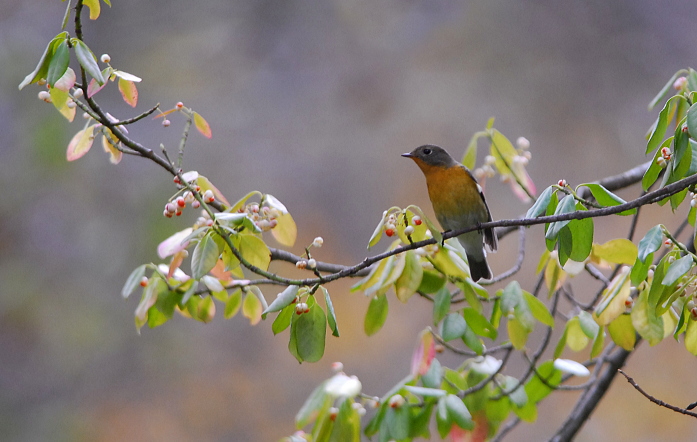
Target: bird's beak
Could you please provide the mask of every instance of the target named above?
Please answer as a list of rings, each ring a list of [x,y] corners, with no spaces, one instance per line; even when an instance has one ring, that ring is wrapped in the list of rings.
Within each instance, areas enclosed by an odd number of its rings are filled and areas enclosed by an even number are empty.
[[[408,158],[412,158],[414,156],[410,153],[404,153],[400,156]]]

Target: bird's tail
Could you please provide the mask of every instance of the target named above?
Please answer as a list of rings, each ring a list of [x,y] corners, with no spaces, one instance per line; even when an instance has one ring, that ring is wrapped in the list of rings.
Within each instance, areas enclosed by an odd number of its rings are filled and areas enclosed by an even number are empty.
[[[469,263],[471,278],[476,282],[481,279],[485,279],[487,280],[492,278],[492,272],[486,260],[486,256],[474,256],[468,253],[467,256]]]

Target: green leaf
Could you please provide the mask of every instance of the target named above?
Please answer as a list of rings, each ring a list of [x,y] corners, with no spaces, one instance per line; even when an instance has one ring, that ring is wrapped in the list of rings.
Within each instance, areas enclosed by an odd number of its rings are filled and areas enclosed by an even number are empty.
[[[435,271],[427,270],[423,270],[422,280],[417,291],[422,292],[428,294],[435,293],[442,289],[447,282],[447,278],[443,275]]]
[[[295,340],[295,344],[297,352],[295,355],[299,362],[316,362],[320,360],[324,353],[326,333],[326,317],[324,312],[318,304],[311,302],[312,296],[307,300],[311,312],[300,315],[296,315],[291,324],[291,340]]]
[[[213,269],[217,263],[220,253],[217,245],[209,233],[203,237],[196,246],[193,252],[191,261],[192,275],[193,279],[199,279]]]
[[[360,442],[360,416],[357,409],[352,406],[355,403],[351,400],[344,400],[339,408],[339,412],[335,420],[334,425],[328,442]]]
[[[22,89],[26,86],[47,77],[49,66],[56,48],[61,42],[66,40],[67,32],[61,32],[49,42],[37,65],[33,71],[25,77],[18,87],[20,91]]]
[[[433,322],[435,326],[444,319],[448,313],[450,309],[451,301],[451,295],[448,289],[444,287],[439,290],[434,297],[433,310]]]
[[[242,292],[239,288],[229,296],[229,297],[226,303],[225,302],[224,317],[226,320],[236,315],[240,308],[242,304]]]
[[[649,166],[642,179],[642,189],[646,191],[656,182],[660,174],[663,170],[663,167],[660,166],[657,161],[659,157],[662,157],[661,149],[657,149],[651,162]],[[670,144],[670,142],[666,143],[663,144]],[[661,148],[666,146],[660,146]]]
[[[669,117],[672,113],[672,109],[676,106],[676,100],[684,100],[685,98],[680,95],[676,95],[669,99],[659,114],[658,118],[655,123],[653,130],[649,138],[645,154],[649,154],[659,147],[665,137],[665,133],[669,123]]]
[[[279,334],[290,326],[292,317],[295,312],[295,305],[289,305],[280,311],[276,318],[272,324],[272,331],[274,335]]]
[[[467,430],[472,430],[474,427],[474,423],[471,415],[463,401],[457,395],[449,394],[443,398],[448,414],[448,420],[456,424],[460,427]]]
[[[431,361],[431,365],[427,373],[421,376],[421,381],[424,387],[431,388],[439,388],[441,384],[443,375],[443,371],[440,362],[435,358]]]
[[[498,334],[498,330],[480,313],[473,308],[469,307],[463,308],[463,315],[468,327],[475,333],[493,340],[496,340]]]
[[[141,265],[132,271],[122,289],[121,293],[124,298],[128,298],[131,293],[140,285],[141,281],[145,274],[146,269],[146,265]]]
[[[466,346],[473,350],[477,355],[482,355],[484,350],[484,346],[482,341],[473,331],[469,326],[467,326],[462,337],[462,339]]]
[[[262,319],[265,319],[267,314],[271,312],[276,312],[281,310],[288,306],[296,299],[299,288],[299,286],[295,285],[290,285],[277,295],[277,296],[272,302],[262,313]]]
[[[384,293],[372,297],[365,317],[364,328],[366,335],[371,336],[381,329],[386,320],[388,312],[388,304],[387,299]]]
[[[401,440],[405,439],[409,436],[410,426],[410,408],[407,404],[396,408],[388,408],[384,420],[384,424],[391,438],[395,440]]]
[[[326,381],[324,381],[316,387],[302,406],[296,415],[295,420],[297,428],[303,428],[313,421],[317,416],[322,408],[328,408],[330,403],[332,402],[332,398],[326,393],[325,389]]]
[[[477,152],[477,144],[479,137],[486,136],[486,132],[481,131],[474,134],[471,139],[466,150],[461,162],[463,165],[469,169],[474,169],[476,164]]]
[[[667,286],[671,286],[691,270],[694,265],[695,265],[691,255],[687,255],[670,264],[664,278],[661,282],[662,285]]]
[[[560,215],[568,213],[574,212],[576,208],[576,203],[572,195],[566,195],[559,203],[555,210],[554,215]],[[551,223],[549,228],[546,233],[546,238],[551,240],[556,238],[560,230],[570,222],[570,220],[566,220],[564,221],[559,221]]]
[[[467,324],[464,318],[458,313],[449,313],[445,318],[443,322],[442,329],[442,337],[446,342],[455,339],[459,338],[464,335],[467,328]]]
[[[598,334],[600,330],[600,326],[596,322],[591,314],[585,311],[581,311],[578,315],[579,320],[579,324],[582,330],[587,337],[591,339],[595,339]]]
[[[72,41],[78,61],[88,74],[93,77],[100,86],[105,83],[105,79],[104,79],[97,63],[96,58],[92,52],[85,43],[77,39],[72,39]]]
[[[608,190],[600,184],[594,183],[580,184],[577,189],[583,186],[587,187],[591,192],[598,204],[605,207],[610,207],[624,204],[627,202]],[[628,210],[619,213],[619,215],[632,215],[636,213],[637,208]]]
[[[592,250],[594,231],[594,224],[592,218],[586,218],[584,219],[572,220],[568,225],[569,230],[573,239],[573,242],[569,257],[572,260],[578,262],[583,262],[590,254]],[[581,211],[586,211],[579,203],[576,208]]]
[[[560,370],[553,367],[553,361],[546,361],[537,367],[533,375],[524,387],[529,401],[531,403],[537,404],[554,391],[553,388],[560,384],[562,379],[562,374]]]
[[[263,270],[268,270],[271,255],[268,248],[262,239],[253,234],[239,234],[239,249],[242,256],[244,258],[251,264]]]
[[[452,421],[445,401],[445,397],[438,399],[436,411],[436,419],[437,429],[442,439],[444,439],[448,434],[452,425]]]
[[[46,80],[51,87],[55,86],[55,82],[63,76],[67,70],[70,60],[70,55],[67,41],[63,39],[57,46],[49,64],[47,76]]]
[[[370,248],[377,244],[380,240],[382,236],[384,229],[384,225],[388,215],[388,211],[384,211],[382,216],[380,220],[369,240],[368,248]]]
[[[643,262],[637,258],[633,267],[631,271],[631,286],[637,286],[643,281],[647,279],[649,269],[652,264],[653,260],[653,252],[647,256],[646,262]]]
[[[540,322],[550,327],[554,327],[554,319],[544,303],[527,291],[523,291],[523,295],[525,302],[527,302],[529,308],[533,316]]]
[[[336,317],[334,309],[328,290],[323,286],[319,286],[324,295],[325,302],[327,309],[327,321],[329,326],[332,331],[332,335],[336,337],[340,336],[338,328],[337,323]]]
[[[549,186],[542,192],[533,205],[526,213],[525,218],[535,218],[540,215],[546,212],[547,207],[551,199],[552,194],[554,190],[553,186]]]
[[[638,259],[644,263],[649,254],[656,252],[660,248],[663,241],[663,235],[660,223],[659,224],[650,229],[642,239],[639,243],[638,250]]]
[[[648,110],[652,110],[665,96],[672,88],[675,81],[678,77],[684,75],[687,71],[684,69],[679,69],[671,78],[662,88],[658,93],[651,101],[648,106]]]

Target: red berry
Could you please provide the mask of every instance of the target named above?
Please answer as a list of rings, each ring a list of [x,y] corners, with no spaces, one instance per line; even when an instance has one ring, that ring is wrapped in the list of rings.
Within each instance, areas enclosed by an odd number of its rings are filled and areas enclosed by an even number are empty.
[[[147,286],[149,281],[147,277],[143,276],[140,282],[140,286],[145,287]]]
[[[200,202],[197,200],[196,200],[192,202],[192,208],[196,209],[200,207]]]
[[[175,184],[180,185],[181,185],[181,181],[179,177],[180,176],[174,176],[173,180]]]
[[[182,208],[186,206],[186,202],[184,198],[180,196],[175,201],[178,207]]]
[[[385,230],[385,234],[389,237],[392,237],[395,233],[395,231],[393,229],[389,228]]]
[[[422,220],[420,219],[416,219],[412,221],[414,222],[414,224],[418,226],[422,224]]]
[[[176,105],[177,110],[178,109],[181,109],[183,107],[183,103],[182,102],[178,102]]]

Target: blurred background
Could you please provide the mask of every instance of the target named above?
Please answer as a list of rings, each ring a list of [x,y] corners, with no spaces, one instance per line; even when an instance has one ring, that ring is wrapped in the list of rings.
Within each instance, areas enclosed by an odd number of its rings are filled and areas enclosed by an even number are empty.
[[[277,196],[289,209],[300,226],[296,254],[316,236],[325,237],[317,259],[351,265],[386,248],[385,241],[369,252],[364,248],[384,209],[416,203],[432,214],[423,177],[416,166],[398,155],[424,143],[440,144],[459,158],[472,135],[495,115],[497,128],[510,138],[528,137],[533,155],[528,171],[540,190],[562,178],[575,185],[615,174],[645,161],[643,137],[658,111],[647,112],[646,104],[676,70],[693,64],[697,53],[694,4],[688,0],[591,0],[582,2],[478,0],[474,1],[350,0],[316,2],[264,0],[148,1],[114,0],[97,22],[85,23],[85,39],[96,54],[109,53],[115,67],[144,78],[136,111],[124,104],[113,84],[96,97],[116,118],[128,118],[159,102],[167,109],[180,100],[202,114],[213,128],[211,141],[193,132],[185,155],[186,168],[206,174],[231,201],[254,189]],[[381,395],[407,374],[416,336],[430,323],[431,305],[417,297],[402,305],[390,294],[390,314],[382,331],[368,339],[361,326],[369,300],[347,290],[354,280],[330,284],[342,338],[328,338],[325,356],[319,363],[299,365],[287,350],[287,333],[273,337],[268,321],[252,328],[243,316],[224,321],[220,304],[215,321],[206,325],[178,316],[162,327],[137,334],[132,320],[139,296],[123,300],[119,291],[133,267],[157,260],[156,244],[195,220],[193,210],[168,221],[160,213],[174,189],[170,176],[148,161],[127,157],[115,168],[97,144],[82,160],[67,164],[64,153],[70,137],[82,127],[81,117],[69,125],[52,107],[36,99],[36,85],[18,92],[17,85],[35,66],[48,40],[58,33],[65,6],[61,1],[0,1],[0,183],[4,190],[0,199],[0,425],[3,440],[192,440],[271,441],[294,432],[293,417],[316,384],[331,375],[330,363],[341,359],[347,372],[359,376],[367,394]],[[692,440],[692,420],[651,404],[619,378],[576,440]],[[630,360],[626,371],[658,398],[683,407],[697,398],[692,378],[696,362],[679,343],[667,338],[656,350],[643,343]],[[577,393],[556,393],[541,405],[538,423],[518,426],[508,440],[544,440],[552,434],[573,406]],[[148,118],[129,130],[147,147],[176,149],[183,120],[174,114],[170,128]],[[527,209],[498,178],[485,183],[494,219],[516,217]],[[528,258],[519,279],[531,291],[542,242],[541,227],[533,227],[528,234]],[[683,214],[650,207],[643,211],[638,237],[659,221],[676,228]],[[511,234],[489,260],[496,274],[513,264],[518,240]],[[596,243],[627,234],[628,219],[597,220]],[[506,373],[520,376],[523,361],[515,354]],[[587,279],[577,284],[577,293],[595,294]],[[442,362],[454,368],[463,361],[446,355]],[[564,357],[585,361],[587,354],[567,352]],[[626,199],[640,194],[636,187],[620,193]],[[295,270],[286,263],[273,268],[281,272]],[[278,290],[264,288],[268,299]]]

